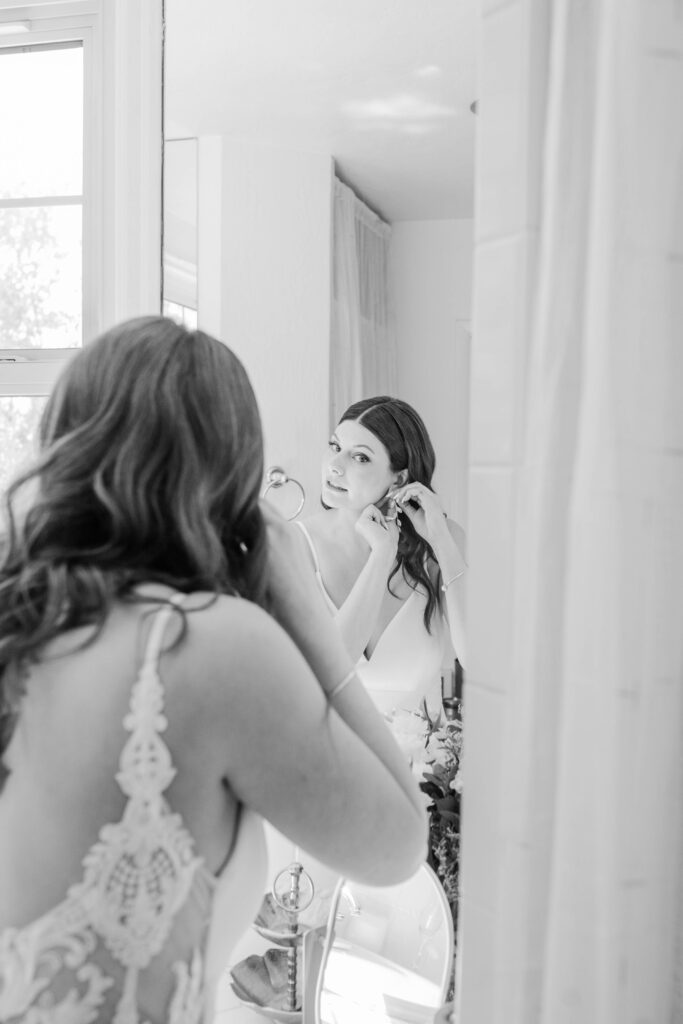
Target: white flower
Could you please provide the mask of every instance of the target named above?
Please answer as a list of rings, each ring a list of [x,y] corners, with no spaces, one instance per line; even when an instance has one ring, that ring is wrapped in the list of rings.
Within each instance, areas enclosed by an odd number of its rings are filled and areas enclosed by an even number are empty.
[[[424,774],[430,772],[433,762],[424,760],[423,758],[418,758],[412,761],[412,771],[419,781],[422,781]]]
[[[425,750],[427,734],[427,724],[421,715],[398,708],[394,713],[390,723],[390,728],[397,743],[407,759],[414,764],[418,761],[423,761],[425,757]]]
[[[432,762],[442,760],[443,751],[441,742],[437,733],[432,733],[427,741],[425,749],[427,759]]]
[[[399,708],[392,712],[390,720],[392,731],[409,734],[425,738],[427,724],[425,720],[419,712],[409,711],[405,709]]]

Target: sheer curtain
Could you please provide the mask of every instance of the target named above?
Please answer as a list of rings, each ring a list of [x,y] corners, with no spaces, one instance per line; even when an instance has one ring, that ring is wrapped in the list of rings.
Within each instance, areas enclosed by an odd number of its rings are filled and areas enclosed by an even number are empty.
[[[683,7],[678,0],[553,0],[543,158],[542,221],[531,350],[524,387],[526,444],[517,505],[513,696],[505,728],[500,904],[490,968],[496,984],[496,1020],[517,1024],[666,1024],[683,1021],[680,981],[683,974],[683,282]]]
[[[330,357],[330,385],[331,425],[335,425],[343,411],[354,401],[380,393],[395,393],[396,379],[396,355],[395,338],[390,325],[390,308],[388,292],[388,260],[390,228],[358,198],[350,188],[335,177],[334,188],[333,234],[333,292]]]

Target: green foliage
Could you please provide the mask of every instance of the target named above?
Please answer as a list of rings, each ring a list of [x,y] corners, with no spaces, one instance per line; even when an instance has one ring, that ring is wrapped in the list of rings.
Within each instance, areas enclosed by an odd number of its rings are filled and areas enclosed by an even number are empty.
[[[457,911],[460,841],[460,813],[461,797],[460,768],[462,749],[462,726],[460,722],[448,722],[443,726],[440,719],[435,722],[429,721],[428,757],[429,769],[423,772],[419,787],[428,798],[429,830],[429,846],[428,861],[443,885],[456,925]]]

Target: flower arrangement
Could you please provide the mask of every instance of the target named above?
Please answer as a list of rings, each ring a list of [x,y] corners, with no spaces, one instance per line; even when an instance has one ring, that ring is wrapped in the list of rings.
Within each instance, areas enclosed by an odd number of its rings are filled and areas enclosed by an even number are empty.
[[[428,797],[429,829],[429,846],[428,861],[442,884],[453,915],[454,928],[456,927],[460,844],[460,811],[462,788],[461,764],[462,750],[462,723],[458,721],[447,721],[442,725],[440,717],[434,722],[427,714],[428,730],[426,749],[431,757],[419,783],[421,791]]]
[[[454,929],[456,925],[457,911],[460,841],[460,813],[462,786],[461,770],[462,748],[462,720],[444,720],[441,714],[432,717],[424,702],[420,710],[395,712],[391,722],[392,731],[399,745],[409,759],[414,773],[418,778],[421,791],[426,795],[429,818],[429,841],[428,862],[441,882],[453,916]]]

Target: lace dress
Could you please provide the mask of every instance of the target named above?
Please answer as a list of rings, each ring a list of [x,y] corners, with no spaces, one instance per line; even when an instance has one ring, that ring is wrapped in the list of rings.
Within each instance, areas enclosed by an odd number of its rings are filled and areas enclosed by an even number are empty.
[[[134,685],[124,727],[130,735],[121,754],[116,781],[127,798],[121,821],[105,825],[84,859],[82,879],[70,887],[63,901],[26,927],[5,929],[0,935],[0,1020],[5,1024],[162,1024],[198,1024],[204,1014],[206,981],[204,964],[209,921],[218,883],[193,850],[193,840],[178,814],[172,812],[163,794],[175,776],[170,753],[161,736],[167,725],[158,664],[164,629],[173,610],[167,606],[156,612],[142,666]],[[238,831],[250,834],[251,851],[240,850],[241,835],[226,867],[233,887],[241,891],[235,924],[227,939],[234,942],[253,917],[263,892],[263,835],[244,814]],[[214,954],[214,959],[227,965],[228,948]],[[250,877],[237,877],[246,866]]]

